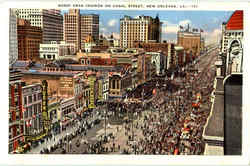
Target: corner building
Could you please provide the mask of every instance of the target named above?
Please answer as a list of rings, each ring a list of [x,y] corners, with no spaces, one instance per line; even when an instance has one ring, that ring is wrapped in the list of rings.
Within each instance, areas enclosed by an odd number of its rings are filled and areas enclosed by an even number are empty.
[[[159,19],[157,15],[155,19],[149,16],[140,16],[137,18],[133,18],[129,16],[124,16],[124,18],[120,19],[120,46],[123,48],[130,48],[134,47],[134,42],[137,41],[146,42],[152,41],[161,42],[161,28],[162,24]]]

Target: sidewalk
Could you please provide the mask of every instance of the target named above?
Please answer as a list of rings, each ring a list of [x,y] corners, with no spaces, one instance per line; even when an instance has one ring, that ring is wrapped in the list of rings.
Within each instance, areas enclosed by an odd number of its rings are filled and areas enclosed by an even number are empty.
[[[77,123],[76,126],[71,126],[73,127],[68,128],[59,134],[55,135],[57,136],[52,135],[52,138],[47,140],[47,138],[42,144],[38,143],[40,144],[35,148],[31,148],[31,150],[26,153],[28,154],[40,154],[40,151],[45,148],[48,148],[58,143],[60,139],[66,136],[68,134],[66,133],[71,134],[76,131],[77,131],[77,130],[79,126]]]

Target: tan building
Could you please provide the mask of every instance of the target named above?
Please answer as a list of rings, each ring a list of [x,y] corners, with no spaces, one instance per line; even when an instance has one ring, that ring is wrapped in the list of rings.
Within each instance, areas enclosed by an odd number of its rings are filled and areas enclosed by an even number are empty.
[[[180,46],[181,46],[185,49],[183,50],[192,51],[193,55],[198,56],[200,55],[201,43],[201,33],[199,32],[183,31],[178,31],[177,36],[177,45]]]
[[[81,15],[80,19],[81,29],[80,27],[81,43],[81,49],[82,49],[84,42],[89,35],[93,38],[94,42],[97,42],[99,39],[99,15],[92,14],[88,15],[84,14],[85,15]]]
[[[69,9],[69,12],[64,14],[63,21],[63,38],[66,43],[74,43],[78,51],[80,48],[80,29],[80,10],[78,9]]]
[[[46,43],[50,43],[50,41],[56,41],[58,42],[63,40],[63,18],[61,14],[61,10],[53,9],[16,9],[18,18],[24,19],[30,21],[30,23],[32,26],[36,26],[41,28],[43,31],[43,39],[42,43],[44,44]]]
[[[79,9],[69,9],[69,12],[64,14],[63,31],[64,41],[67,43],[74,43],[77,49],[77,50],[82,49],[84,42],[89,35],[91,35],[96,42],[99,38],[99,15],[93,15],[95,14],[89,15],[81,15]]]
[[[19,19],[18,22],[17,32],[18,40],[18,60],[38,60],[39,58],[39,47],[42,42],[42,29],[39,27],[31,26],[29,21],[27,21],[23,19]]]
[[[124,16],[124,18],[120,19],[120,46],[124,48],[129,48],[134,47],[134,41],[142,41],[147,43],[151,40],[158,42],[162,41],[161,40],[161,28],[162,24],[157,15],[155,19],[149,16],[140,16],[137,18],[132,18],[129,16]]]

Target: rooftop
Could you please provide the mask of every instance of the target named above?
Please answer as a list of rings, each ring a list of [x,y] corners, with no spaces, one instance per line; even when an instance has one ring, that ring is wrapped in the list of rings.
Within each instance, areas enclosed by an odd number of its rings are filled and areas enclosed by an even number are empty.
[[[226,25],[226,30],[243,30],[243,12],[242,10],[238,10],[234,12],[228,21]]]
[[[220,93],[215,95],[214,104],[209,118],[207,122],[206,126],[204,130],[204,138],[209,140],[212,139],[214,140],[223,139],[224,135],[224,94],[222,93]],[[216,91],[224,91],[223,84],[223,78],[217,78],[216,87]]]

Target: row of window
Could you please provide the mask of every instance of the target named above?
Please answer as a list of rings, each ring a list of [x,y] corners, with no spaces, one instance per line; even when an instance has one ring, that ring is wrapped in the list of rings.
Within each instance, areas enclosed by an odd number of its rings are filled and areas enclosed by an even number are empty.
[[[30,118],[34,116],[36,116],[42,112],[42,110],[41,103],[37,104],[30,106],[26,108],[25,109],[23,113],[24,113],[24,119]]]
[[[26,96],[23,97],[24,101],[24,105],[28,105],[29,104],[37,101],[42,99],[42,93],[37,93],[32,95]]]

